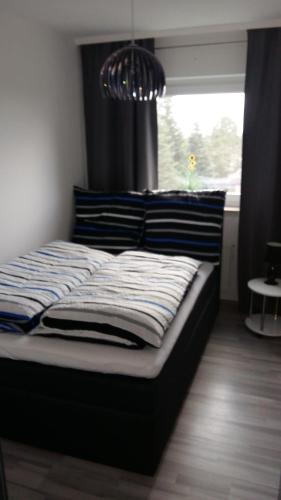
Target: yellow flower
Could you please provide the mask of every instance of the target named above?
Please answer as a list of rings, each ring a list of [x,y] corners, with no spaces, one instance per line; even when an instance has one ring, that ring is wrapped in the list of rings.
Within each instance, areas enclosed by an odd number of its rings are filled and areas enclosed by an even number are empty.
[[[188,164],[187,169],[191,172],[193,172],[195,170],[196,164],[196,155],[194,154],[189,154],[188,157]]]

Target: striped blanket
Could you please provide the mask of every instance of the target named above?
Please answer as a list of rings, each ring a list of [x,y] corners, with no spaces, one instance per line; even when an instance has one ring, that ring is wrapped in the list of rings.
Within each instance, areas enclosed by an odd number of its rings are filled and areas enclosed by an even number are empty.
[[[0,332],[17,332],[22,333],[27,332],[37,324],[43,311],[56,301],[60,299],[86,280],[104,263],[112,259],[111,255],[99,250],[93,250],[78,244],[60,241],[55,241],[29,253],[0,266]]]
[[[94,276],[78,287],[50,308],[42,315],[40,329],[33,330],[30,334],[53,335],[66,336],[70,338],[84,338],[104,343],[111,343],[128,347],[141,347],[146,344],[156,347],[160,347],[165,333],[175,316],[182,299],[197,273],[200,262],[188,257],[181,256],[177,257],[162,255],[139,251],[126,251],[105,264]]]

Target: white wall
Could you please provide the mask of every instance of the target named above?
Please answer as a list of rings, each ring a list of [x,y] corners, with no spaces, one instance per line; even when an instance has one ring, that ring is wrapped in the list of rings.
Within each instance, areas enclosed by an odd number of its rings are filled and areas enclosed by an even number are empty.
[[[74,183],[83,184],[85,179],[85,170],[80,73],[78,51],[73,42],[46,28],[1,12],[0,23],[0,262],[27,251],[43,243],[56,238],[68,238],[72,219],[72,187]]]
[[[232,209],[226,210],[224,216],[223,246],[222,259],[221,286],[221,298],[225,300],[238,301],[238,265],[237,261],[238,253],[238,240],[239,218],[239,210]]]

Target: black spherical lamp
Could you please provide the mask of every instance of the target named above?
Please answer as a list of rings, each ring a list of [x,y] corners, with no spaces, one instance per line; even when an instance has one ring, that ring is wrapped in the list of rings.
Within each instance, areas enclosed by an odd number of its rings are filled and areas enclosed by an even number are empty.
[[[100,84],[103,97],[121,101],[151,101],[163,96],[165,92],[165,76],[163,68],[158,59],[149,51],[137,45],[134,40],[134,28],[133,15],[134,5],[133,0],[131,0],[132,24],[132,42],[128,45],[114,52],[107,58],[102,67],[100,73]]]

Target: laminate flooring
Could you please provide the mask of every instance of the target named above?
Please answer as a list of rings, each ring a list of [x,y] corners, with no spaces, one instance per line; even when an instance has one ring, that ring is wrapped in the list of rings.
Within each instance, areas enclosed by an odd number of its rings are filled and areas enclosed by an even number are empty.
[[[243,318],[237,311],[235,305],[224,302],[199,367],[155,477],[149,477],[34,448],[6,440],[2,442],[10,500],[184,500],[280,500],[281,438],[281,340],[255,336],[244,328]]]

